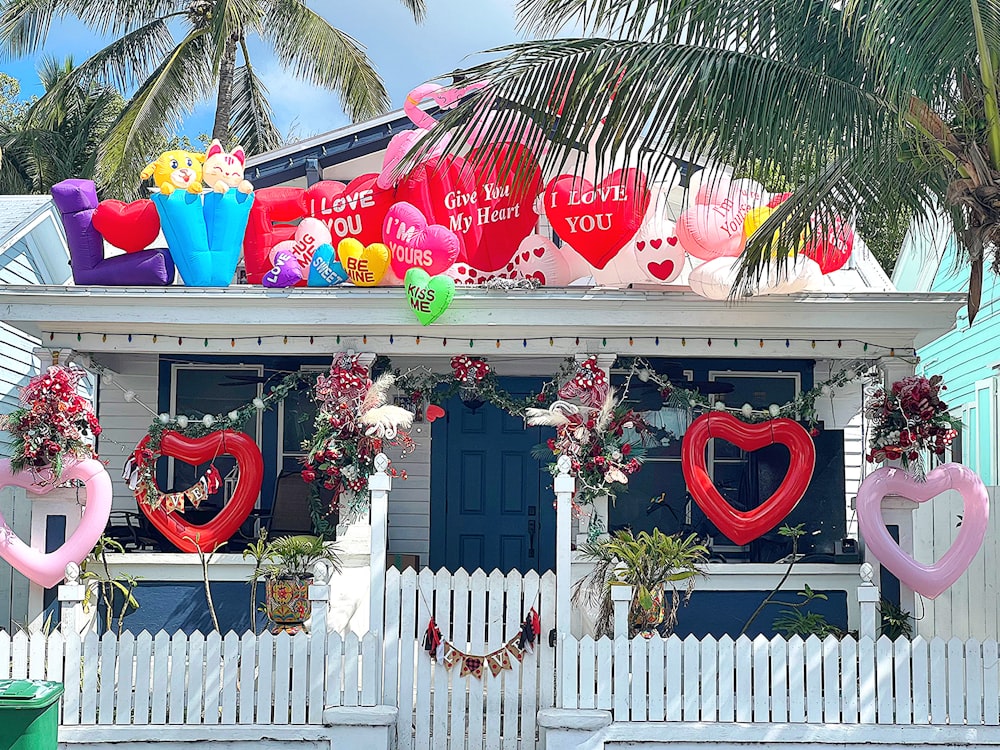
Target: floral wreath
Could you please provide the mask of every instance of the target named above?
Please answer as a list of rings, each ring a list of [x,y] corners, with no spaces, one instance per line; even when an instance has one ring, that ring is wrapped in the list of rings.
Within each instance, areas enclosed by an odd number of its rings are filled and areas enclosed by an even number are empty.
[[[79,393],[79,386],[86,373],[79,369],[53,364],[21,389],[20,399],[22,407],[7,415],[0,415],[0,428],[9,432],[13,439],[11,470],[16,473],[30,468],[49,467],[56,479],[60,478],[66,459],[79,460],[98,457],[94,451],[94,440],[102,431],[90,401]]]

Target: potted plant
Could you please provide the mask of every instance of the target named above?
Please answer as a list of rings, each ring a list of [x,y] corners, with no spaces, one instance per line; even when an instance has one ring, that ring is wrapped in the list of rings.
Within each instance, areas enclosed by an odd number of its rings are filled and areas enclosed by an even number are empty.
[[[710,553],[694,533],[686,537],[677,534],[667,535],[655,528],[652,533],[643,531],[634,536],[630,530],[621,530],[606,538],[585,545],[580,549],[585,559],[594,563],[593,571],[577,583],[574,595],[578,602],[585,601],[598,609],[597,636],[611,635],[613,623],[612,587],[619,585],[633,586],[633,596],[629,611],[629,637],[639,634],[649,638],[652,634],[670,635],[676,623],[679,606],[690,598],[697,576],[707,574],[704,565]],[[683,592],[678,586],[684,581]],[[667,587],[670,591],[668,602]]]
[[[308,588],[314,578],[313,569],[317,563],[326,562],[335,572],[340,570],[340,558],[333,544],[313,535],[281,536],[265,544],[252,577],[254,586],[259,579],[264,578],[266,596],[265,605],[267,616],[274,624],[273,633],[286,632],[292,634],[299,632],[311,614],[311,605],[308,595]]]

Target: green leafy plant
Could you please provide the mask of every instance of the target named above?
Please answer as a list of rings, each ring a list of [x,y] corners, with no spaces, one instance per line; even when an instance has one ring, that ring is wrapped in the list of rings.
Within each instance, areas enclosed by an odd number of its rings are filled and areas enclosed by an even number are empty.
[[[642,622],[656,605],[660,592],[669,587],[671,593],[669,606],[662,600],[663,620],[658,628],[662,634],[669,634],[675,626],[680,605],[688,601],[694,588],[696,577],[707,574],[705,567],[709,553],[696,535],[667,535],[655,528],[652,533],[643,531],[634,536],[630,530],[620,530],[607,538],[584,545],[581,549],[584,558],[595,563],[593,571],[575,585],[574,595],[575,601],[597,604],[599,613],[597,623],[598,636],[611,634],[613,626],[612,586],[618,583],[630,584],[635,588],[629,618],[631,623]]]
[[[254,563],[254,569],[250,579],[251,583],[249,620],[252,629],[256,632],[256,627],[258,607],[257,594],[257,585],[263,576],[263,567],[267,552],[267,536],[268,532],[266,528],[261,528],[258,538],[243,550],[243,559],[252,559]]]
[[[319,537],[310,535],[293,535],[280,537],[266,543],[263,537],[243,555],[255,558],[256,565],[252,579],[290,577],[311,578],[313,574],[313,566],[319,562],[327,562],[335,572],[340,570],[340,558],[335,546]]]
[[[104,606],[105,630],[110,631],[114,628],[118,635],[122,634],[124,617],[130,612],[139,609],[139,604],[133,593],[139,582],[136,577],[123,574],[112,575],[107,558],[108,553],[124,553],[125,549],[119,542],[102,534],[89,556],[81,564],[80,580],[85,586],[83,605],[85,613],[96,605],[95,594]]]
[[[911,614],[895,603],[883,598],[879,601],[878,609],[882,619],[881,634],[895,640],[901,637],[909,638],[913,637],[913,618]]]
[[[803,523],[793,527],[784,524],[777,530],[780,535],[791,539],[792,548],[788,565],[784,574],[775,587],[768,594],[743,626],[740,635],[746,634],[749,628],[764,608],[772,604],[788,604],[774,598],[790,576],[798,557],[798,540],[806,534]]]
[[[780,602],[788,608],[781,611],[771,625],[774,630],[787,638],[794,636],[806,637],[813,635],[823,638],[829,635],[835,635],[839,637],[844,634],[840,628],[828,622],[825,616],[819,613],[806,611],[806,607],[815,600],[827,600],[827,596],[820,592],[816,592],[806,584],[804,590],[797,593],[802,601],[794,602]]]

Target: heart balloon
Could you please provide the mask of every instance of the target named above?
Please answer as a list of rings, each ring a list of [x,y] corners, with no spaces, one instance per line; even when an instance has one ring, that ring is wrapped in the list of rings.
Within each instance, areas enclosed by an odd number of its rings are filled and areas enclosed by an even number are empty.
[[[110,199],[99,202],[92,219],[94,228],[112,245],[129,253],[140,251],[146,248],[155,241],[160,231],[160,220],[154,203],[150,200],[139,200],[129,203]]]
[[[390,252],[393,274],[402,279],[410,268],[419,268],[431,275],[442,273],[452,265],[459,254],[460,244],[458,236],[446,227],[436,224],[428,224],[425,216],[417,207],[405,202],[394,204],[388,212],[383,225],[383,239]]]
[[[682,471],[689,491],[699,506],[725,537],[741,545],[758,538],[778,525],[796,506],[807,490],[815,467],[815,446],[808,432],[796,422],[782,418],[758,424],[745,423],[727,412],[710,412],[695,419],[685,433],[682,445]],[[788,447],[790,454],[789,470],[776,491],[756,508],[745,512],[736,510],[718,491],[707,469],[706,452],[708,440],[714,438],[726,440],[747,451],[753,451],[774,444],[782,444]]]
[[[51,588],[64,579],[66,566],[70,563],[81,563],[91,552],[104,531],[110,515],[113,494],[111,480],[102,463],[93,459],[79,461],[67,460],[58,482],[51,476],[41,476],[30,471],[12,472],[9,459],[0,460],[0,487],[19,487],[37,495],[49,493],[60,481],[79,480],[84,483],[86,502],[79,526],[57,550],[45,553],[28,546],[17,536],[0,514],[0,557],[34,583]],[[38,479],[45,479],[45,484],[38,483]]]
[[[249,516],[255,505],[262,485],[263,463],[261,452],[253,438],[244,433],[227,430],[220,430],[198,438],[187,437],[172,431],[163,432],[160,448],[161,454],[195,465],[209,462],[220,455],[230,455],[236,460],[239,477],[232,495],[226,504],[213,519],[203,524],[190,524],[177,512],[168,512],[162,503],[154,510],[146,502],[138,502],[139,507],[152,523],[175,547],[184,552],[213,551],[232,537]],[[140,442],[138,449],[144,448],[149,440],[148,436]]]
[[[545,193],[545,212],[555,231],[595,268],[603,269],[629,241],[641,227],[650,199],[645,176],[637,169],[615,170],[597,186],[579,176],[561,175],[550,182]]]
[[[293,286],[302,280],[302,268],[294,256],[289,252],[280,249],[273,257],[274,267],[262,278],[262,286],[269,288],[285,288]]]
[[[834,217],[833,225],[829,227],[825,237],[815,237],[806,242],[802,250],[804,255],[814,260],[818,263],[823,274],[828,274],[840,269],[846,264],[852,253],[854,240],[854,232],[852,227],[839,217]]]
[[[341,263],[336,259],[335,250],[330,244],[323,244],[315,250],[308,272],[308,287],[323,287],[334,286],[347,281],[348,277],[345,269]]]
[[[377,174],[366,174],[358,177],[345,186],[340,183],[331,181],[320,181],[309,188],[306,193],[308,215],[321,221],[325,224],[332,236],[331,244],[335,246],[343,239],[351,237],[365,244],[381,242],[382,226],[386,212],[396,201],[393,191],[380,189],[376,184]]]
[[[453,279],[443,275],[431,276],[421,269],[417,268],[412,268],[405,274],[404,283],[409,304],[420,323],[426,326],[438,319],[446,310],[454,297],[455,289],[455,284]]]
[[[339,242],[337,249],[337,254],[350,282],[356,286],[370,287],[379,284],[389,267],[390,259],[389,249],[382,243],[374,243],[366,247],[359,241],[353,238],[347,238]]]
[[[741,254],[747,241],[744,226],[747,215],[753,208],[766,205],[771,197],[759,184],[752,180],[733,180],[727,175],[710,174],[704,178],[696,195],[695,204],[682,211],[677,221],[676,234],[683,249],[693,257],[705,260],[711,260],[721,257],[735,257]]]
[[[304,218],[297,226],[289,251],[298,262],[299,266],[304,269],[309,267],[315,249],[321,245],[333,243],[331,233],[323,222],[315,218]],[[272,256],[272,262],[276,260]]]
[[[949,463],[935,468],[926,475],[926,481],[919,481],[900,468],[884,467],[870,474],[859,487],[856,500],[858,523],[867,548],[878,561],[902,582],[918,593],[933,599],[945,591],[967,570],[982,545],[988,527],[989,511],[989,496],[981,479],[969,468],[959,464]],[[881,508],[882,499],[889,495],[897,495],[919,503],[924,503],[949,490],[957,490],[962,497],[964,510],[958,534],[950,549],[936,562],[927,566],[918,562],[900,548],[887,531]]]

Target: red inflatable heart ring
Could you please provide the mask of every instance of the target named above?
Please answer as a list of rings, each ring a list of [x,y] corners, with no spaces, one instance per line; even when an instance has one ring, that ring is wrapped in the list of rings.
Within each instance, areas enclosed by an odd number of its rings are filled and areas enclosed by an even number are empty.
[[[776,527],[796,506],[807,490],[815,467],[815,446],[809,434],[801,425],[789,419],[776,419],[758,424],[748,424],[725,412],[710,412],[694,420],[684,435],[682,447],[682,470],[689,491],[706,515],[727,538],[740,545],[748,543]],[[773,495],[752,510],[743,512],[736,509],[722,497],[709,474],[706,463],[707,442],[713,438],[723,439],[747,451],[754,451],[772,444],[783,444],[790,450],[790,464],[787,474]]]
[[[262,485],[263,463],[261,452],[254,440],[248,434],[227,430],[220,430],[198,438],[187,437],[171,431],[163,433],[160,448],[161,454],[192,464],[206,463],[221,455],[229,455],[236,459],[239,477],[232,497],[213,519],[203,524],[191,524],[178,512],[168,512],[162,504],[154,510],[146,502],[138,502],[139,507],[152,523],[175,547],[184,552],[213,551],[232,537],[254,509]],[[137,447],[144,448],[149,439],[148,435]]]

